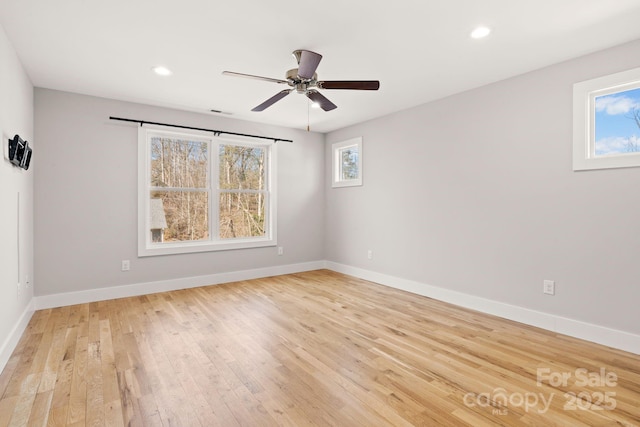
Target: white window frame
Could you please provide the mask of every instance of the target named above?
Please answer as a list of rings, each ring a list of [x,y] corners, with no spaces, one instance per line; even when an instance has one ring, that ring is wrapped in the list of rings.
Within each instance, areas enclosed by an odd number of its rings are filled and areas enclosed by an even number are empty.
[[[357,137],[345,141],[333,143],[332,146],[332,187],[334,188],[356,186],[362,186],[362,173],[363,175],[362,164],[363,157],[362,148],[362,137]],[[355,179],[346,180],[342,179],[341,168],[342,164],[341,159],[341,152],[343,149],[356,146],[358,150],[358,177]]]
[[[595,99],[598,97],[640,88],[640,68],[630,70],[574,84],[573,91],[573,171],[601,169],[635,167],[640,166],[640,153],[622,153],[614,155],[596,156],[595,151]]]
[[[177,132],[174,128],[154,125],[144,125],[138,128],[138,257],[243,249],[277,246],[276,212],[277,202],[277,188],[276,183],[277,163],[276,146],[271,141],[265,142],[257,142],[243,138],[212,136],[211,133],[192,130]],[[150,209],[151,137],[159,135],[182,138],[189,138],[209,142],[209,177],[210,181],[209,214],[209,240],[155,243],[151,241],[151,235],[149,231]],[[214,210],[218,208],[220,189],[217,184],[218,176],[217,166],[218,146],[225,143],[253,147],[263,147],[266,151],[266,169],[265,186],[268,190],[268,197],[265,203],[265,223],[267,228],[265,236],[230,239],[219,239],[217,215]]]

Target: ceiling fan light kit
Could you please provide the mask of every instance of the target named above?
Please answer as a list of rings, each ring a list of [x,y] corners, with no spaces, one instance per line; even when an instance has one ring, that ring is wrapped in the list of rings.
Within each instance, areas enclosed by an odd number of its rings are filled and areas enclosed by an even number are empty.
[[[252,109],[252,111],[259,112],[264,110],[294,91],[299,94],[303,94],[325,111],[331,111],[338,107],[316,89],[362,90],[378,90],[380,86],[380,82],[376,80],[338,81],[319,81],[316,70],[322,58],[322,55],[308,50],[301,49],[293,51],[293,55],[298,64],[298,68],[288,70],[285,74],[285,80],[271,78],[247,74],[228,71],[223,72],[224,75],[239,77],[256,79],[281,84],[286,84],[292,88],[283,90]]]

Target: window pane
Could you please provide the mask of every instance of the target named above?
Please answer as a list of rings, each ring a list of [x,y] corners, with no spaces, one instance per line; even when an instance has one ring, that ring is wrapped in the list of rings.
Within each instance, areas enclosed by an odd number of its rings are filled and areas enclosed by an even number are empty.
[[[340,162],[340,180],[350,180],[357,179],[359,175],[358,164],[358,155],[359,155],[357,146],[349,146],[351,147],[346,147],[339,150]]]
[[[151,137],[151,180],[150,185],[154,187],[193,188],[208,188],[208,163],[207,159],[208,143],[204,141],[200,141],[162,137]]]
[[[226,239],[235,238],[265,236],[265,195],[261,193],[238,193],[226,192],[220,194],[219,220],[220,238]]]
[[[207,239],[209,235],[208,217],[209,213],[208,202],[208,193],[203,191],[151,191],[150,225],[151,241],[157,243],[163,242],[190,241]]]
[[[595,156],[617,155],[640,152],[640,89],[633,89],[602,96],[595,97]]]
[[[219,166],[220,170],[219,181],[219,189],[240,189],[265,190],[265,168],[266,150],[262,147],[250,147],[230,145],[220,145],[219,152]]]

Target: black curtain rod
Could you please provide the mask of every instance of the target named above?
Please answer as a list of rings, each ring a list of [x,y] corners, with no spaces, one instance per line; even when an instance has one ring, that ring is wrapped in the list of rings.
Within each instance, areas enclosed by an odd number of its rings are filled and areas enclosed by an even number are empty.
[[[110,120],[114,120],[138,123],[142,126],[144,124],[158,125],[200,131],[211,132],[217,135],[225,134],[246,137],[254,138],[272,140],[275,144],[279,141],[293,143],[293,140],[269,137],[225,131],[211,129],[186,126],[163,123],[132,119],[122,118],[110,116]]]

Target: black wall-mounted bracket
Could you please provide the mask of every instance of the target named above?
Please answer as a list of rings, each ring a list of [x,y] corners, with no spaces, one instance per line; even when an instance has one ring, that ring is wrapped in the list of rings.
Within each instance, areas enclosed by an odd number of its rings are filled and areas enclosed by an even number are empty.
[[[8,140],[9,148],[9,159],[14,165],[23,169],[28,170],[32,154],[32,149],[28,146],[28,142],[23,140],[16,134],[13,138]]]

